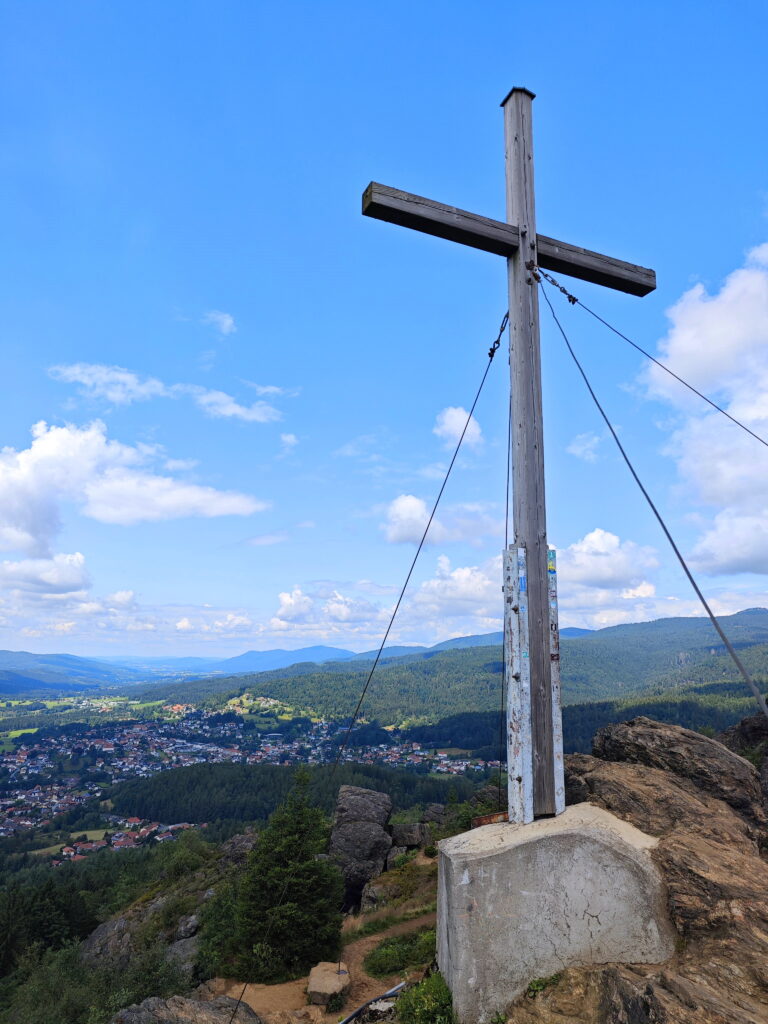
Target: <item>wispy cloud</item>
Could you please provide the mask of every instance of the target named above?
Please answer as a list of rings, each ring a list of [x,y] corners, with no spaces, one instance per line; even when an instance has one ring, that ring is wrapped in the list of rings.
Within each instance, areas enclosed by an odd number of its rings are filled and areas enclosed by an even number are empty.
[[[81,394],[89,398],[102,398],[116,405],[125,405],[158,397],[169,397],[170,391],[161,381],[151,377],[142,377],[124,367],[99,364],[76,363],[74,364],[52,366],[49,370],[50,377],[63,382],[79,384]]]
[[[99,364],[76,363],[51,367],[49,373],[56,380],[79,385],[80,394],[92,400],[101,399],[116,405],[126,405],[155,398],[177,399],[188,395],[202,411],[212,418],[232,418],[247,422],[267,423],[282,419],[282,414],[276,407],[262,400],[247,404],[240,403],[231,395],[221,390],[205,388],[198,385],[180,383],[168,385],[153,377],[143,377],[122,367]],[[260,393],[276,395],[283,392],[273,385],[256,390]]]
[[[201,319],[201,323],[212,326],[221,336],[227,336],[235,333],[237,329],[234,317],[229,313],[218,310],[210,310],[204,314]]]
[[[566,448],[567,452],[572,455],[587,462],[594,462],[598,459],[597,448],[601,440],[598,435],[591,433],[583,433],[575,436],[571,441]]]

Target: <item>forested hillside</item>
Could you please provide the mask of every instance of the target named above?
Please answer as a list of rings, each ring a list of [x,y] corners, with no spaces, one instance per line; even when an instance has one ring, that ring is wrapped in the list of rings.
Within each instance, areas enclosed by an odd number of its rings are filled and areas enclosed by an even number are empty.
[[[677,618],[613,627],[574,637],[564,637],[560,646],[564,705],[666,694],[677,701],[681,687],[736,681],[737,676],[708,620],[700,618]],[[437,720],[453,714],[474,711],[493,711],[498,707],[502,670],[500,646],[480,646],[434,651],[382,660],[366,697],[364,715],[385,725],[404,725]],[[229,678],[198,680],[146,692],[156,698],[223,703],[229,696],[246,691],[275,698],[338,720],[352,713],[369,668],[357,660],[318,665],[308,664],[273,672]],[[761,682],[768,676],[768,610],[754,608],[722,619],[751,673]]]
[[[163,821],[187,821],[193,823],[234,820],[241,823],[264,822],[290,790],[294,773],[291,768],[272,765],[224,764],[196,765],[121,784],[111,792],[112,805],[116,813]],[[329,813],[333,810],[340,785],[349,784],[387,792],[400,809],[453,799],[467,800],[475,788],[470,781],[460,777],[441,779],[409,772],[370,765],[342,764],[334,771],[332,765],[311,768],[310,794],[314,804]]]
[[[743,685],[739,682],[696,685],[659,696],[637,697],[624,700],[591,702],[565,706],[563,710],[564,749],[566,753],[590,752],[594,734],[599,727],[644,715],[662,722],[678,725],[691,729],[719,732],[754,712],[756,706],[752,696],[744,696]],[[449,747],[467,749],[475,756],[493,760],[499,758],[500,740],[500,711],[471,712],[452,715],[433,724],[415,726],[401,732],[401,736],[430,748]]]

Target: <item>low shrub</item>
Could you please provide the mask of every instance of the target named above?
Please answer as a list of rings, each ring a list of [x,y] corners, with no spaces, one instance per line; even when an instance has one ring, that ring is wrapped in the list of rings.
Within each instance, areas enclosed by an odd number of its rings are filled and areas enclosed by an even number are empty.
[[[365,970],[374,977],[384,978],[402,972],[408,968],[430,963],[435,955],[436,937],[435,928],[422,928],[417,931],[387,938],[366,956],[364,963]]]
[[[440,974],[436,972],[417,985],[405,992],[397,1001],[396,1010],[400,1024],[454,1024],[455,1021],[450,990]]]
[[[526,995],[530,998],[534,998],[541,992],[557,984],[562,977],[562,973],[557,973],[550,976],[535,979],[530,982],[526,991]]]

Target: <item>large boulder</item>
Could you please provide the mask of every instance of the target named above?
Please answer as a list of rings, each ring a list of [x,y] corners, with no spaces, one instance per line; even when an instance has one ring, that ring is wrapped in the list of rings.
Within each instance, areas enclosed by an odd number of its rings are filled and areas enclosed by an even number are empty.
[[[753,765],[715,740],[693,731],[662,723],[643,717],[638,717],[628,722],[610,725],[598,730],[593,741],[593,755],[604,760],[641,764],[666,771],[689,781],[697,789],[711,794],[751,818],[756,824],[765,825],[759,774]]]
[[[234,998],[219,996],[212,1000],[203,1002],[178,996],[174,996],[168,999],[153,997],[119,1011],[111,1020],[109,1024],[159,1024],[163,1022],[170,1024],[231,1024],[262,1024],[261,1018],[244,1003],[238,1004]]]
[[[429,827],[425,824],[421,823],[412,823],[408,824],[393,824],[391,827],[392,841],[394,846],[413,848],[421,846],[430,842],[431,838]]]
[[[329,848],[331,857],[341,868],[345,883],[345,905],[349,907],[358,906],[364,885],[384,870],[388,853],[392,845],[392,840],[386,828],[392,809],[392,801],[387,794],[358,787],[345,785],[340,787]]]

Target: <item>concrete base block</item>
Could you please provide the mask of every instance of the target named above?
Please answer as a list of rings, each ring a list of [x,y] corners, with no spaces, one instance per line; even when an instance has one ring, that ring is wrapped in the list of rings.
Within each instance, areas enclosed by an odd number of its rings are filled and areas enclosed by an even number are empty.
[[[550,976],[567,967],[609,963],[661,963],[673,954],[676,934],[667,914],[664,885],[650,854],[657,841],[601,808],[586,803],[568,807],[561,815],[524,825],[504,824],[488,825],[439,843],[438,934],[438,964],[453,995],[455,1011],[461,1024],[485,1024],[526,989],[532,980]]]

